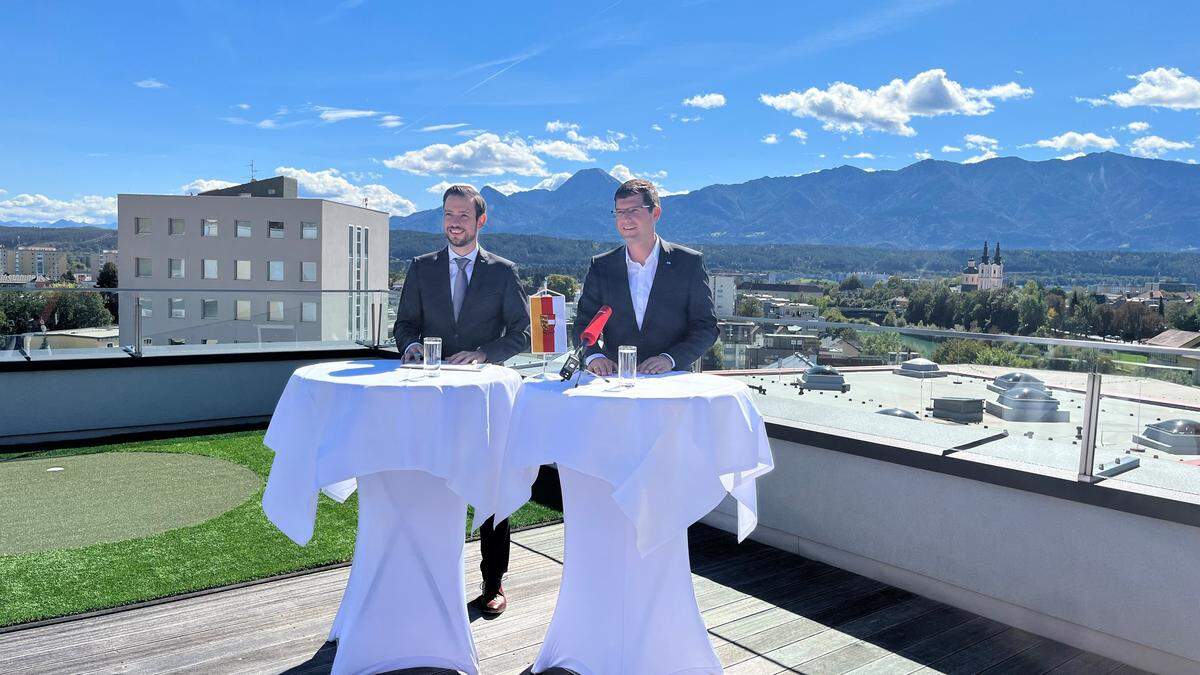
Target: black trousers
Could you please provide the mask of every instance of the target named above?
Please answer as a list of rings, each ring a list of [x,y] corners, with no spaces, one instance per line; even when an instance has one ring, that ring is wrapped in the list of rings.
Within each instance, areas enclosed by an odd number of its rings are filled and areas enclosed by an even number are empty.
[[[480,568],[485,589],[497,589],[501,584],[502,578],[507,573],[509,562],[510,534],[509,521],[505,519],[496,525],[493,518],[489,518],[480,528],[481,561]]]

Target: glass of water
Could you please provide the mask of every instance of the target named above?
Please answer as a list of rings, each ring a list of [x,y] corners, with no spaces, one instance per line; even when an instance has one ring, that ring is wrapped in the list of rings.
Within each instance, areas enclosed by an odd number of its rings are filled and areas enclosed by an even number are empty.
[[[431,377],[435,375],[441,364],[442,352],[442,339],[439,337],[426,337],[423,341],[423,365],[426,375]]]
[[[637,358],[637,351],[636,346],[623,345],[619,347],[618,354],[618,385],[626,387],[632,387],[636,381]]]

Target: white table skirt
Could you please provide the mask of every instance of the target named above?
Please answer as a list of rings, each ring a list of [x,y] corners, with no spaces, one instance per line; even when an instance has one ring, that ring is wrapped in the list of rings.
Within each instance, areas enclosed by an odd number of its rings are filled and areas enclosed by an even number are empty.
[[[329,638],[339,642],[331,675],[367,675],[405,668],[436,667],[453,669],[472,675],[478,674],[478,660],[467,615],[464,570],[465,501],[447,487],[445,480],[420,471],[388,471],[359,477],[359,525],[352,568]]]
[[[566,527],[563,575],[555,613],[532,672],[541,673],[552,667],[566,668],[582,675],[667,675],[679,673],[706,675],[723,672],[712,647],[698,608],[691,579],[686,527],[644,557],[638,549],[635,528],[612,498],[612,486],[602,480],[560,466]]]

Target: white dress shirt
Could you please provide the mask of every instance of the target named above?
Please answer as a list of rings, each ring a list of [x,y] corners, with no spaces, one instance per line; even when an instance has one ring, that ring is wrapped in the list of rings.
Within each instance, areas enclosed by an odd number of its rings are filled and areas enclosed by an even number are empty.
[[[477,259],[479,251],[477,244],[470,253],[466,255],[459,255],[447,246],[448,255],[450,289],[453,297],[454,283],[459,272],[458,266],[455,260],[459,258],[466,258],[471,261],[464,267],[468,285],[472,277],[474,265]],[[405,353],[414,346],[420,346],[421,342],[413,342],[404,349]]]

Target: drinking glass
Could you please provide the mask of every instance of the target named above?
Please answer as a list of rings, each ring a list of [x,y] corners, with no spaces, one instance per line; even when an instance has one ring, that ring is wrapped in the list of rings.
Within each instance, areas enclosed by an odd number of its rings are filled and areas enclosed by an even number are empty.
[[[428,337],[423,340],[423,367],[427,376],[431,377],[436,375],[436,371],[440,368],[442,355],[442,339],[438,337]]]
[[[618,384],[625,387],[632,387],[636,381],[637,358],[637,351],[636,346],[623,345],[619,347],[618,354]]]

